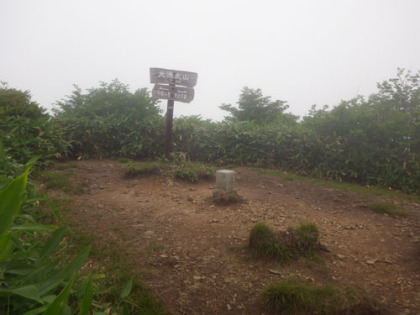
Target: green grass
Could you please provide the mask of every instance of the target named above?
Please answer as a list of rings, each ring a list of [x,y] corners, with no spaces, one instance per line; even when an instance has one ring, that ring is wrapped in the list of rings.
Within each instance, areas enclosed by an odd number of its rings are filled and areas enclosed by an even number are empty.
[[[237,203],[243,202],[244,199],[238,194],[236,190],[224,191],[219,190],[215,189],[213,192],[213,201],[215,204],[222,205],[229,205]]]
[[[365,293],[358,289],[350,287],[343,287],[331,285],[319,286],[308,282],[293,278],[289,278],[279,283],[271,285],[263,292],[262,298],[264,305],[276,312],[283,314],[381,314],[381,308],[378,303],[367,297]]]
[[[164,168],[162,163],[160,162],[154,161],[152,162],[143,162],[131,163],[131,162],[124,164],[122,168],[125,176],[130,177],[132,177],[144,175],[159,174],[162,170]]]
[[[62,252],[61,255],[66,256],[70,256],[87,246],[93,243],[88,259],[92,265],[83,269],[82,273],[97,275],[94,284],[94,299],[97,312],[103,312],[111,314],[134,314],[163,315],[168,313],[163,307],[161,302],[142,282],[140,274],[133,274],[132,267],[128,262],[126,254],[114,240],[109,240],[101,245],[95,242],[94,237],[86,231],[76,222],[66,222],[70,227],[72,231],[72,236],[68,241],[67,251]],[[60,212],[67,213],[71,210],[71,201],[59,199],[54,201]],[[127,284],[132,281],[132,287],[129,295],[125,298],[122,297],[122,293]],[[148,247],[148,251],[156,251],[161,249],[160,245],[155,243],[150,243]]]
[[[40,175],[40,179],[45,185],[46,189],[59,189],[67,193],[74,194],[80,194],[84,192],[83,185],[82,183],[75,185],[70,181],[70,174],[65,173],[45,172]]]
[[[69,162],[71,163],[61,164],[57,164],[55,167],[56,170],[65,170],[73,168],[78,168],[78,164],[75,162]]]
[[[388,202],[374,202],[367,205],[367,207],[371,210],[377,213],[381,213],[386,214],[393,216],[403,216],[407,214],[404,210],[398,208],[395,204]]]
[[[118,158],[118,160],[119,162],[124,164],[128,163],[132,163],[132,159],[121,157],[122,158]]]
[[[249,239],[249,247],[254,258],[261,258],[265,259],[270,258],[282,261],[286,261],[294,259],[300,256],[310,257],[314,257],[316,251],[319,247],[319,233],[315,224],[301,224],[294,228],[289,228],[287,231],[274,233],[265,223],[258,223],[252,228]]]
[[[282,178],[286,180],[293,181],[298,181],[321,186],[332,189],[337,189],[345,191],[357,193],[362,195],[366,197],[372,197],[380,195],[392,196],[398,198],[420,202],[420,196],[414,195],[410,195],[400,191],[396,190],[391,190],[376,186],[371,187],[363,186],[351,183],[330,180],[326,180],[310,177],[301,176],[288,173],[278,170],[273,170],[257,168],[251,169],[259,173],[264,174],[270,175]]]

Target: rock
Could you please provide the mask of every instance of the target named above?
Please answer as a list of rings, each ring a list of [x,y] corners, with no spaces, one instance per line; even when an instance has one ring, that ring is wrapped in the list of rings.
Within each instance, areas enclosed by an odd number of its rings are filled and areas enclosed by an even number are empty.
[[[368,265],[372,265],[376,263],[377,259],[373,259],[375,260],[367,260],[366,262]]]
[[[277,270],[271,269],[269,269],[269,272],[273,274],[280,275],[281,275],[281,272]]]
[[[345,257],[345,256],[341,254],[337,254],[337,257],[340,259],[344,259]]]
[[[154,231],[150,230],[147,231],[143,234],[147,237],[150,237],[154,235]]]
[[[331,252],[332,252],[332,246],[328,244],[320,244],[320,249],[324,251]]]

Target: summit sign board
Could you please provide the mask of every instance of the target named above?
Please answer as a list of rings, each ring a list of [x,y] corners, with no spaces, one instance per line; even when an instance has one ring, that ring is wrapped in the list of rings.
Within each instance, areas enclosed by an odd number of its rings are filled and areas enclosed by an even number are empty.
[[[172,86],[168,85],[156,84],[153,89],[152,92],[152,96],[155,98],[171,100],[187,103],[190,103],[194,98],[194,89],[187,87]]]
[[[173,70],[158,68],[150,68],[150,79],[151,83],[156,84],[168,84],[179,85],[188,87],[192,87],[196,86],[198,74],[193,72],[181,71],[177,70]]]
[[[152,92],[152,96],[157,99],[167,99],[166,128],[165,151],[165,155],[169,160],[171,148],[171,138],[173,117],[174,103],[176,101],[187,103],[190,103],[194,98],[194,91],[193,87],[197,84],[197,80],[198,74],[194,72],[181,71],[177,70],[172,70],[160,68],[150,68],[150,83],[155,84]]]

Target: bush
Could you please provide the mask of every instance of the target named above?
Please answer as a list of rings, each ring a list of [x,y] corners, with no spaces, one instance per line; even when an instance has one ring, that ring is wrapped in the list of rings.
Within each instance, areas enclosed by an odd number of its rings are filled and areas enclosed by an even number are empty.
[[[63,134],[63,130],[59,125],[55,124],[51,117],[36,103],[32,101],[28,91],[21,91],[10,88],[5,83],[0,88],[0,151],[1,155],[6,155],[11,159],[18,163],[24,163],[33,157],[38,155],[38,165],[50,164],[52,160],[66,156],[70,146],[68,142],[64,141]],[[0,164],[5,163],[4,158],[0,156]],[[1,170],[3,165],[0,165]]]
[[[76,86],[71,96],[58,103],[59,108],[56,112],[56,121],[65,128],[65,138],[74,145],[71,153],[73,157],[83,156],[92,158],[113,157],[148,158],[161,155],[163,150],[164,132],[164,120],[159,114],[159,109],[156,104],[156,100],[152,99],[146,89],[137,90],[133,93],[129,92],[129,87],[114,79],[110,84],[102,83],[99,88],[93,88],[84,93]]]

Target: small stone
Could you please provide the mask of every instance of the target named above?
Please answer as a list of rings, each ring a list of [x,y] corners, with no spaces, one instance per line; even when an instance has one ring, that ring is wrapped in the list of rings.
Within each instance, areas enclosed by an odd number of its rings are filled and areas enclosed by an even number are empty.
[[[273,274],[280,275],[281,275],[281,272],[277,270],[271,269],[269,269],[269,272]]]
[[[328,244],[320,244],[320,249],[328,252],[332,252],[332,246]]]
[[[200,276],[194,276],[193,279],[197,281],[202,279],[202,277]]]
[[[345,256],[341,254],[337,254],[337,257],[340,259],[344,259],[345,257]]]
[[[377,259],[373,259],[375,260],[367,260],[366,262],[368,265],[372,265],[376,263]]]

